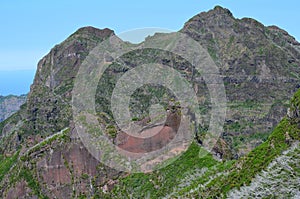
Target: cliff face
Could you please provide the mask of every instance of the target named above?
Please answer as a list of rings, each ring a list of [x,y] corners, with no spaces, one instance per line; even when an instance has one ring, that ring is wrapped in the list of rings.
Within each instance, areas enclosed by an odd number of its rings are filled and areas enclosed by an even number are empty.
[[[202,46],[206,47],[211,56],[219,67],[221,75],[224,76],[224,81],[228,102],[227,117],[223,137],[240,155],[245,154],[254,147],[261,143],[279,122],[286,113],[288,105],[288,101],[299,86],[300,54],[300,44],[291,36],[285,31],[275,26],[266,27],[257,21],[249,18],[237,19],[233,17],[232,13],[228,10],[217,6],[213,10],[196,15],[187,22],[185,24],[181,31],[187,34],[199,42]]]
[[[112,30],[107,29],[101,30],[91,27],[86,27],[78,30],[66,40],[60,44],[55,46],[46,56],[39,61],[36,75],[28,97],[27,104],[28,119],[27,130],[34,134],[36,133],[49,135],[50,134],[58,131],[69,125],[69,124],[72,119],[71,106],[70,107],[71,94],[74,78],[76,77],[78,69],[82,62],[93,48],[98,44],[111,35],[114,34]]]
[[[2,136],[6,141],[1,145],[0,150],[4,153],[10,153],[16,151],[20,141],[26,142],[28,138],[45,137],[61,130],[69,125],[72,119],[71,108],[71,93],[73,85],[73,80],[77,74],[78,68],[88,54],[95,46],[113,33],[114,32],[108,29],[101,30],[91,27],[86,27],[78,30],[62,43],[56,46],[44,57],[39,61],[37,71],[34,80],[27,98],[25,106],[11,118],[0,125]]]
[[[14,182],[9,186],[5,185],[6,179],[2,178],[9,169],[8,167],[3,170],[1,175],[1,195],[7,198],[42,197],[47,196],[51,198],[77,198],[82,194],[93,193],[95,189],[100,189],[102,183],[118,176],[118,172],[102,165],[95,158],[90,155],[81,142],[72,123],[71,104],[71,94],[73,86],[73,81],[77,74],[78,69],[84,59],[95,46],[114,33],[108,29],[101,30],[91,27],[86,27],[78,30],[62,43],[56,46],[44,57],[39,61],[36,75],[27,98],[26,105],[12,117],[1,124],[1,151],[2,157],[10,163],[10,159],[17,156],[22,157],[22,163],[15,166],[23,172],[19,174],[13,172],[9,174]]]
[[[1,122],[9,117],[14,113],[18,111],[20,108],[20,106],[24,104],[26,100],[26,95],[16,96],[11,95],[9,96],[0,96],[0,122]]]
[[[0,146],[1,157],[0,192],[4,198],[49,198],[110,197],[119,198],[141,194],[147,197],[148,192],[142,193],[139,186],[143,187],[156,197],[161,197],[171,193],[173,187],[178,188],[178,193],[182,191],[187,177],[207,179],[203,183],[209,184],[209,175],[219,172],[227,174],[231,162],[222,165],[209,156],[203,160],[198,157],[201,151],[197,145],[192,145],[188,152],[174,166],[150,175],[128,175],[110,168],[97,161],[87,150],[79,138],[73,120],[71,103],[74,81],[80,66],[94,47],[113,34],[113,30],[105,29],[101,30],[91,27],[86,27],[78,30],[63,42],[52,49],[38,64],[37,72],[25,105],[14,115],[0,124],[1,139]],[[287,112],[289,99],[299,86],[300,44],[286,32],[274,26],[266,27],[253,19],[235,19],[228,9],[217,7],[211,11],[198,14],[188,21],[180,31],[190,36],[204,47],[218,66],[225,85],[228,102],[227,116],[223,134],[214,149],[215,153],[224,159],[246,154],[266,138]],[[135,51],[136,55],[128,53],[116,60],[108,60],[111,64],[98,85],[96,96],[96,110],[102,125],[107,127],[109,138],[115,142],[124,141],[111,116],[109,100],[115,84],[126,71],[146,62],[157,62],[173,67],[186,77],[198,90],[198,99],[203,101],[201,109],[204,115],[203,131],[207,130],[211,108],[207,89],[202,81],[198,82],[194,79],[201,79],[201,74],[192,73],[192,66],[184,60],[167,53],[147,49],[143,51]],[[140,93],[134,93],[131,108],[135,121],[142,123],[148,123],[143,108],[148,109],[151,103],[161,103],[167,106],[173,96],[161,101],[167,91],[160,87],[152,88],[147,86],[139,89]],[[192,179],[187,183],[192,187],[196,186]],[[298,110],[292,108],[290,113],[294,116]],[[212,168],[215,163],[221,168]],[[124,148],[133,147],[125,143]],[[201,135],[196,140],[201,143]]]

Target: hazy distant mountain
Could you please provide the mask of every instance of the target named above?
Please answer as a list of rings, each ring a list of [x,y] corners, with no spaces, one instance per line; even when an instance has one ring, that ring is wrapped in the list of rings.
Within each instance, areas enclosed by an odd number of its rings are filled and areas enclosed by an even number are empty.
[[[13,95],[8,95],[10,96],[0,96],[0,122],[6,119],[14,113],[17,112],[20,108],[20,106],[24,104],[26,100],[26,95],[17,96]]]

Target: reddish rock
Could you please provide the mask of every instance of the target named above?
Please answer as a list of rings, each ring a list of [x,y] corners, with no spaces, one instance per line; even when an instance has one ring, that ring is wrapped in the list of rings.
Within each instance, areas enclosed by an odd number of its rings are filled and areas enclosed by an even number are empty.
[[[117,137],[116,140],[117,146],[126,151],[134,153],[144,153],[153,151],[158,150],[167,145],[175,136],[179,127],[180,123],[180,114],[176,112],[175,113],[171,113],[169,114],[165,123],[163,126],[159,126],[147,129],[141,132],[142,137],[136,137],[131,135],[124,132],[120,132]],[[154,136],[149,137],[146,135],[142,135],[145,134],[149,134]],[[159,132],[154,132],[152,131],[156,131],[156,129],[159,129]]]
[[[31,193],[31,189],[29,189],[26,182],[22,180],[23,181],[17,182],[15,186],[9,189],[5,197],[4,195],[4,198],[7,199],[17,199],[15,198],[22,199],[29,198],[29,194]],[[30,196],[30,198],[39,198],[36,196]]]

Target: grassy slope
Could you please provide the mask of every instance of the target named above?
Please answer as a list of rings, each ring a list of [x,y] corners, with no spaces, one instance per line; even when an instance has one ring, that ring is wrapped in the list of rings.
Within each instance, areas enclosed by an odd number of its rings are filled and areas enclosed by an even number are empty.
[[[251,181],[255,176],[257,174],[267,167],[270,163],[273,160],[285,150],[287,150],[289,146],[285,140],[285,133],[289,132],[290,136],[295,140],[300,140],[299,132],[300,132],[296,125],[291,123],[287,118],[284,118],[269,137],[268,140],[256,148],[252,151],[246,156],[238,160],[234,166],[230,170],[229,175],[225,176],[221,176],[215,179],[208,184],[205,188],[205,190],[199,190],[199,192],[206,192],[212,197],[225,197],[228,192],[233,188],[238,188],[244,185],[250,185]]]
[[[232,161],[223,163],[215,160],[209,155],[201,159],[197,156],[202,149],[197,144],[193,143],[190,147],[188,151],[183,154],[180,158],[170,165],[164,168],[150,174],[132,174],[120,180],[119,184],[114,188],[110,197],[137,198],[160,198],[168,195],[175,198],[179,197],[190,198],[196,198],[200,197],[207,198],[225,198],[228,192],[234,188],[239,188],[244,185],[249,185],[254,177],[263,170],[277,157],[284,151],[288,149],[290,145],[286,140],[286,133],[287,131],[292,141],[300,140],[300,130],[298,126],[298,118],[292,118],[285,117],[275,129],[265,142],[257,147],[246,156],[236,161]],[[292,107],[299,107],[300,103],[300,89],[295,95],[291,101]],[[201,176],[193,175],[193,171],[196,171],[202,168],[208,168]],[[185,188],[180,188],[180,184],[188,177],[192,178],[185,184]]]
[[[199,158],[199,153],[201,153],[203,149],[199,147],[196,143],[192,143],[192,144],[186,152],[175,161],[171,164],[163,168],[152,173],[146,174],[140,173],[136,174],[132,174],[126,177],[127,178],[120,179],[120,183],[114,188],[110,197],[117,198],[161,198],[166,196],[169,192],[171,196],[180,192],[185,192],[187,186],[194,187],[195,183],[201,180],[203,183],[210,180],[210,175],[216,174],[216,171],[220,172],[228,168],[232,165],[232,161],[228,162],[224,164],[215,160],[212,155],[208,155],[203,158]],[[207,168],[202,172],[200,170],[204,168]]]
[[[13,165],[17,160],[19,152],[18,152],[13,155],[13,156],[5,158],[2,154],[0,157],[0,183],[4,177],[10,170]]]
[[[201,159],[198,154],[204,151],[194,142],[186,152],[171,164],[154,172],[147,174],[131,174],[124,178],[118,180],[119,182],[110,193],[105,194],[99,189],[94,198],[161,198],[165,197],[178,198],[200,198],[225,198],[227,194],[231,189],[240,187],[244,185],[249,185],[254,177],[263,170],[278,156],[284,151],[288,149],[290,145],[286,140],[286,131],[292,141],[300,140],[299,118],[290,118],[286,117],[279,124],[265,142],[253,150],[246,156],[237,161],[217,162],[210,154]],[[21,179],[25,180],[36,195],[43,198],[43,194],[40,191],[38,183],[34,178],[29,170],[25,168],[20,168],[21,172],[14,176],[11,176],[11,181],[15,182]],[[0,157],[0,182],[9,171],[12,165],[17,161],[18,153],[9,158]],[[291,100],[291,111],[299,110],[300,102],[300,89]]]

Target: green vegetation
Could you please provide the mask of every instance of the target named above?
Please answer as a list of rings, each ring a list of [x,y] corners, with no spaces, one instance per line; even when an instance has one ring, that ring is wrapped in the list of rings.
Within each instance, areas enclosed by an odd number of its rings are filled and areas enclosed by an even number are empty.
[[[31,188],[34,194],[36,194],[39,198],[43,199],[47,199],[49,197],[44,196],[41,192],[41,188],[37,180],[36,180],[28,169],[23,169],[19,174],[19,178],[21,178],[25,180],[28,184],[29,188]]]
[[[121,179],[119,184],[112,190],[113,197],[126,197],[131,196],[134,198],[148,198],[146,197],[155,198],[159,198],[164,196],[168,193],[172,192],[173,189],[179,185],[184,178],[192,177],[190,172],[197,170],[200,170],[204,168],[210,168],[215,171],[215,166],[221,164],[213,158],[210,154],[202,158],[199,157],[199,153],[203,153],[203,149],[195,143],[192,143],[188,150],[181,155],[178,159],[174,160],[169,165],[158,170],[148,174],[138,173],[132,174],[125,178]]]
[[[294,140],[300,140],[300,132],[296,125],[292,124],[286,117],[282,121],[269,137],[268,140],[259,146],[246,156],[237,161],[228,161],[224,163],[215,161],[212,157],[208,156],[200,160],[197,155],[201,149],[197,144],[192,144],[188,151],[172,164],[151,174],[133,174],[122,180],[120,185],[115,190],[121,191],[124,195],[134,193],[132,196],[134,197],[139,194],[143,194],[143,197],[155,198],[163,196],[175,190],[177,191],[172,196],[179,197],[201,197],[205,198],[218,197],[225,197],[229,190],[233,188],[238,188],[244,185],[249,185],[254,176],[268,166],[272,160],[273,160],[285,150],[288,149],[289,145],[286,141],[285,132],[289,132],[290,137]],[[183,188],[177,190],[181,180],[185,178],[186,172],[181,171],[192,171],[197,168],[209,168],[206,172],[197,179],[197,176],[193,175],[189,176],[192,180]],[[189,194],[192,189],[193,194]],[[208,185],[204,186],[205,182]],[[200,186],[202,183],[203,187]]]
[[[0,133],[2,133],[2,131],[6,124],[10,123],[13,124],[17,124],[18,122],[18,121],[22,120],[21,116],[19,112],[18,112],[16,113],[15,113],[5,120],[1,122],[0,123]]]
[[[22,160],[26,160],[28,159],[28,155],[34,152],[38,151],[42,148],[46,146],[51,144],[53,142],[57,140],[64,141],[67,137],[67,136],[70,131],[70,129],[69,128],[65,128],[59,132],[50,136],[34,146],[28,150],[26,154],[24,154],[21,158]]]
[[[117,131],[116,127],[112,125],[108,125],[106,128],[106,133],[113,138],[115,138],[117,135]]]
[[[241,124],[240,126],[239,122],[235,122],[231,125],[230,125],[228,129],[231,130],[232,130],[237,132],[241,130]]]
[[[230,35],[229,41],[227,45],[228,50],[232,45],[234,41],[235,37],[232,35],[231,37]]]
[[[245,108],[252,109],[252,108],[256,109],[264,105],[260,104],[262,103],[254,100],[248,100],[248,99],[244,101],[239,101],[233,102],[229,104],[230,108]]]
[[[58,95],[62,95],[68,92],[72,91],[74,82],[73,83],[73,79],[68,79],[70,80],[66,80],[64,84],[60,85],[59,87],[55,89],[55,93]]]
[[[34,170],[32,169],[30,169],[21,163],[17,161],[17,158],[14,163],[15,163],[15,165],[11,167],[11,169],[9,175],[8,174],[9,180],[9,186],[13,185],[15,185],[15,183],[19,182],[22,180],[26,181],[29,189],[30,188],[32,192],[33,193],[29,193],[38,196],[38,198],[43,199],[48,199],[48,197],[43,194],[42,191],[41,187],[38,181],[34,175],[33,176]],[[7,184],[1,184],[1,186],[8,186]]]
[[[10,157],[5,158],[2,154],[0,157],[0,183],[4,177],[10,170],[13,165],[14,164],[15,164],[19,155],[19,152],[16,152],[15,154]]]
[[[238,188],[244,185],[249,185],[253,177],[258,173],[265,169],[274,158],[279,155],[285,150],[289,147],[286,141],[285,133],[288,132],[293,140],[300,140],[300,131],[297,126],[293,124],[286,118],[284,118],[269,137],[267,141],[260,145],[252,151],[246,156],[238,160],[232,167],[228,176],[221,176],[215,179],[208,184],[203,191],[207,190],[211,190],[210,195],[212,197],[223,197],[233,188]]]
[[[247,134],[243,135],[245,134],[236,135],[232,137],[233,141],[232,146],[236,149],[238,149],[238,147],[246,143],[248,143],[254,140],[259,141],[263,141],[263,142],[267,140],[267,139],[270,134],[271,133],[256,133],[254,134]]]
[[[119,184],[113,189],[111,197],[125,197],[158,198],[166,196],[190,198],[192,197],[197,198],[225,198],[228,192],[234,188],[239,188],[245,185],[249,185],[254,177],[263,170],[278,156],[284,151],[288,149],[290,145],[289,139],[294,140],[300,140],[300,130],[297,125],[299,121],[293,118],[284,118],[267,139],[266,134],[260,133],[246,137],[242,137],[244,142],[254,139],[265,139],[266,141],[257,147],[246,156],[236,161],[217,162],[210,154],[203,158],[199,158],[199,154],[203,149],[194,142],[187,151],[176,160],[167,166],[160,169],[152,173],[146,174],[139,173],[130,175],[120,180]],[[300,91],[298,91],[292,101],[292,111],[295,111],[300,105]],[[202,172],[195,172],[201,169],[206,169]],[[249,107],[249,103],[244,105]],[[289,136],[287,139],[287,132]],[[290,166],[295,167],[295,165]]]
[[[91,155],[80,158],[86,152],[81,145],[75,155],[67,150],[65,154],[63,144],[73,146],[80,143],[79,139],[68,137],[69,129],[65,129],[60,133],[49,135],[73,124],[72,119],[71,93],[78,69],[83,61],[92,49],[103,40],[102,33],[90,28],[80,29],[64,42],[56,46],[41,62],[27,104],[22,106],[19,112],[0,124],[0,133],[6,125],[9,132],[0,141],[0,190],[6,191],[21,181],[25,181],[32,194],[44,199],[43,191],[50,192],[51,186],[41,181],[41,161],[59,162],[62,155],[64,165],[56,164],[57,168],[66,167],[71,174],[71,182],[57,184],[59,191],[73,192],[73,197],[90,198],[96,192],[94,198],[161,198],[165,197],[176,198],[225,198],[229,191],[250,184],[254,177],[268,166],[274,159],[291,146],[292,141],[299,140],[300,134],[299,125],[300,89],[294,96],[288,117],[284,118],[272,133],[274,123],[278,123],[285,114],[290,93],[297,85],[296,81],[278,80],[274,77],[283,77],[300,79],[298,68],[300,59],[294,56],[295,48],[286,45],[290,38],[282,31],[266,27],[251,19],[234,19],[230,13],[217,6],[218,12],[206,12],[198,15],[187,23],[181,31],[196,39],[207,51],[219,67],[225,82],[228,105],[228,113],[222,139],[216,149],[223,158],[232,150],[239,151],[240,146],[248,147],[242,153],[255,147],[262,141],[266,141],[239,160],[217,160],[210,154],[203,157],[199,155],[207,152],[195,142],[180,157],[168,160],[159,165],[157,170],[151,173],[124,174],[100,164],[94,172],[95,161]],[[167,51],[149,48],[131,51],[114,60],[104,73],[98,83],[95,98],[96,110],[99,122],[106,128],[106,133],[112,138],[117,137],[117,127],[111,111],[111,96],[118,80],[128,71],[143,64],[156,63],[175,69],[184,77],[197,92],[197,97],[201,103],[200,111],[203,121],[195,136],[200,143],[207,131],[211,114],[210,91],[205,84],[205,78],[196,70],[198,56],[193,58],[194,66],[182,57]],[[130,97],[129,107],[131,116],[130,120],[140,123],[155,122],[161,119],[159,113],[151,115],[151,122],[148,116],[152,105],[160,104],[164,109],[175,109],[178,104],[172,105],[173,92],[162,86],[149,84],[138,88]],[[39,140],[39,136],[48,138],[28,149],[22,156],[16,151]],[[87,132],[101,134],[102,132],[91,124],[87,128]],[[114,190],[103,193],[102,189],[105,184],[112,185]],[[290,166],[299,172],[299,164],[295,161]],[[104,146],[101,152],[106,156],[111,150]],[[88,188],[82,192],[75,189],[79,186]],[[86,173],[76,172],[82,165]],[[88,118],[82,117],[78,120],[84,124]],[[176,41],[167,47],[172,50]],[[53,156],[51,151],[53,147],[57,147]],[[154,38],[149,36],[145,44]],[[179,81],[175,79],[174,84],[179,85]],[[188,47],[177,50],[187,51]],[[89,162],[81,164],[80,160]],[[163,74],[159,78],[166,78]],[[69,57],[68,52],[72,52]],[[158,106],[157,111],[161,111]],[[93,177],[91,173],[96,173]]]
[[[260,47],[259,50],[259,55],[262,55],[260,56],[265,55],[265,51],[264,47]]]
[[[217,54],[215,53],[217,53],[215,49],[213,48],[215,47],[208,47],[208,52],[212,59],[215,61],[217,60]]]

